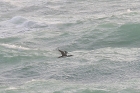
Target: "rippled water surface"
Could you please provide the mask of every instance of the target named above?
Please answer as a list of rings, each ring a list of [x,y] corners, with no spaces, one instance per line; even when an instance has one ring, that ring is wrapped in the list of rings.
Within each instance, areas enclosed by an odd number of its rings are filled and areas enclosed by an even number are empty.
[[[0,3],[0,93],[69,93],[139,93],[140,89],[140,47],[140,2],[137,0],[118,0],[120,1],[114,0],[64,0],[1,0]],[[64,58],[58,58],[60,55],[58,48],[62,50],[67,50],[69,55],[71,54],[75,56]]]

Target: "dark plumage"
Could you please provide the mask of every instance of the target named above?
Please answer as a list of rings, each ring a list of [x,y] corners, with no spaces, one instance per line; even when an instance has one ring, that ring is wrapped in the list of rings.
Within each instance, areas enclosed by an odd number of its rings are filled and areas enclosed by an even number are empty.
[[[63,51],[58,49],[58,50],[61,54],[63,56],[61,56],[57,58],[65,57],[69,57],[74,55],[67,55],[68,52],[67,51]]]

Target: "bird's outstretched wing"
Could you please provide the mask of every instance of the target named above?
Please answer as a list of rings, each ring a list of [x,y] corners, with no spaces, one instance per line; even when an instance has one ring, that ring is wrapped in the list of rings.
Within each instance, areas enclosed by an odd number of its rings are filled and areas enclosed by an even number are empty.
[[[66,56],[67,52],[63,51],[58,49],[59,53],[60,51],[62,56]]]

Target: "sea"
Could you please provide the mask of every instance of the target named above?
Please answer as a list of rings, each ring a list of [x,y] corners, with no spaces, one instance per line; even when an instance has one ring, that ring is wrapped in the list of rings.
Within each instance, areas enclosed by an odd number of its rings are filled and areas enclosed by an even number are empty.
[[[140,0],[0,0],[0,93],[140,93]],[[58,51],[59,49],[63,51],[67,51],[69,55],[74,55],[70,57],[58,58],[62,54]]]

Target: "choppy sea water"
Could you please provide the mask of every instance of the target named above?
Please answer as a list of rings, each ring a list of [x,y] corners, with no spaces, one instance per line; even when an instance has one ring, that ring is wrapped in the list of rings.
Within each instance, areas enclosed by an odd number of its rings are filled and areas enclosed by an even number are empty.
[[[139,0],[93,0],[1,0],[0,3],[0,93],[140,93],[140,33],[140,4]],[[63,50],[67,50],[69,54],[75,55],[67,58],[57,58],[61,55],[57,50],[59,49]]]

